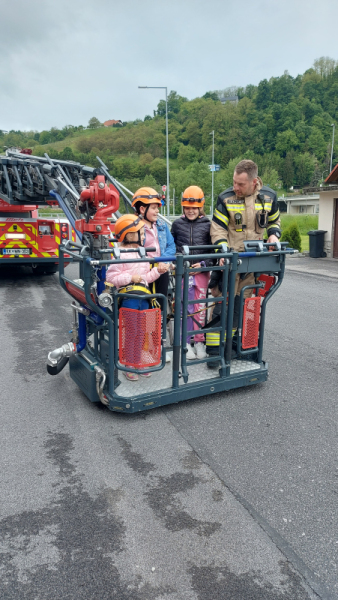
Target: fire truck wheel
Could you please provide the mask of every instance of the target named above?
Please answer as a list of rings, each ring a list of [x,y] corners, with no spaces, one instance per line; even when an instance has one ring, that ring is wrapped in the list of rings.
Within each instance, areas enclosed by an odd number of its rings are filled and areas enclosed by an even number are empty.
[[[32,271],[34,275],[43,275],[45,269],[43,265],[32,265]]]
[[[58,265],[46,265],[45,269],[44,269],[46,274],[53,274],[57,272],[58,270]]]
[[[41,264],[37,265],[32,265],[32,270],[34,275],[53,274],[57,272],[58,270],[58,265],[52,264],[53,265],[48,264],[46,265]]]

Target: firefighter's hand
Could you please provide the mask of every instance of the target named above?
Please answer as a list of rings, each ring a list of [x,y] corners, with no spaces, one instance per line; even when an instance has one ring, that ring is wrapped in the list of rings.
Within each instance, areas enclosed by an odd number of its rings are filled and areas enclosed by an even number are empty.
[[[279,238],[275,235],[274,234],[270,235],[267,241],[268,243],[272,243],[279,242]],[[273,248],[269,248],[269,251],[273,251]]]
[[[219,261],[219,266],[223,266],[224,264],[224,258],[221,258]]]
[[[196,263],[191,265],[193,269],[194,268],[201,268],[201,263]]]
[[[159,273],[162,274],[168,271],[169,269],[169,264],[167,263],[159,263],[157,267]]]
[[[136,283],[137,284],[141,282],[142,281],[142,277],[137,273],[136,273],[132,275],[131,279],[132,283]]]

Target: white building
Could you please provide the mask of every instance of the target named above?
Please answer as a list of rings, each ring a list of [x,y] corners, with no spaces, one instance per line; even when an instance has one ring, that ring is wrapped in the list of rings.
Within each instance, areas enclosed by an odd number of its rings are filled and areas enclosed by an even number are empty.
[[[288,214],[319,214],[319,193],[313,193],[311,194],[301,194],[288,197],[279,197],[278,200],[280,202],[285,202],[287,209]]]

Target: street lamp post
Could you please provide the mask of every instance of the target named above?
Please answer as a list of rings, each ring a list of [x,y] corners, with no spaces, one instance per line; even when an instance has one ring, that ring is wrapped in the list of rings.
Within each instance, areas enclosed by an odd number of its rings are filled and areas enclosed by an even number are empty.
[[[213,136],[212,149],[212,194],[211,213],[211,217],[213,214],[214,196],[214,167],[215,169],[214,160],[214,130],[209,134]]]
[[[168,112],[167,91],[167,87],[161,86],[138,86],[139,89],[165,89],[166,115],[166,156],[167,178],[167,188],[166,192],[167,206],[167,216],[170,217],[170,206],[169,183],[169,154],[168,131]]]
[[[330,169],[330,174],[332,170],[333,153],[334,141],[335,128],[335,124],[333,122],[331,125],[332,129],[333,127],[332,142],[331,152]]]

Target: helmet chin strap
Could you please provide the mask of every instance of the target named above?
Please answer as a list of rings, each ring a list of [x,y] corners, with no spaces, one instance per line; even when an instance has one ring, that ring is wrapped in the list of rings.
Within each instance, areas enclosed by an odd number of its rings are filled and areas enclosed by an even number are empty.
[[[142,244],[140,230],[137,231],[138,235],[138,240],[131,241],[127,241],[126,238],[123,242],[125,245],[138,244],[138,246],[144,246],[144,241]]]

